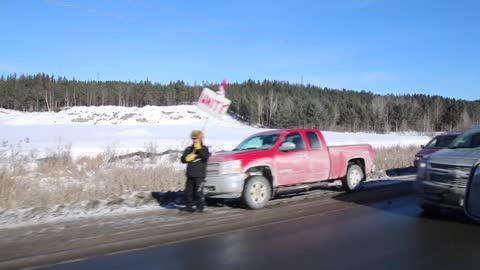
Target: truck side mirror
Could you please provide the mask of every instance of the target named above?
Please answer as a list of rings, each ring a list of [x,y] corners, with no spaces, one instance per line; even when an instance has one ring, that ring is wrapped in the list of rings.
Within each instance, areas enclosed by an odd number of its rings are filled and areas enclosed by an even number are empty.
[[[286,142],[282,143],[279,149],[280,151],[284,152],[293,150],[297,147],[296,146],[294,143],[290,142]]]
[[[425,145],[420,145],[421,149],[425,148]]]
[[[480,161],[473,166],[467,186],[464,206],[465,212],[469,217],[477,221],[480,221]]]

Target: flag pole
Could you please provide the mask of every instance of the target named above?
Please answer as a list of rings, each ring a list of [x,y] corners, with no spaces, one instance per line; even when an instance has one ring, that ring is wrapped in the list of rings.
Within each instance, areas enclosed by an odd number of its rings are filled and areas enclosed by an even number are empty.
[[[202,127],[201,131],[203,132],[205,129],[209,119],[209,117],[208,115]]]

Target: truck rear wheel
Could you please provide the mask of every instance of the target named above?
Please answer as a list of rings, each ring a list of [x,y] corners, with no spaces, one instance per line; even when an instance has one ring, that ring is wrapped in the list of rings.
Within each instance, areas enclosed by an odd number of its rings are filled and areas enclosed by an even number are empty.
[[[251,209],[259,209],[264,207],[270,198],[271,194],[271,188],[270,184],[267,179],[262,176],[254,176],[249,178],[246,183],[244,187],[242,198],[243,202],[245,206]]]
[[[342,185],[345,191],[353,191],[359,188],[361,184],[361,183],[364,179],[364,173],[362,169],[359,165],[353,163],[349,163],[347,170],[346,176],[342,179]]]

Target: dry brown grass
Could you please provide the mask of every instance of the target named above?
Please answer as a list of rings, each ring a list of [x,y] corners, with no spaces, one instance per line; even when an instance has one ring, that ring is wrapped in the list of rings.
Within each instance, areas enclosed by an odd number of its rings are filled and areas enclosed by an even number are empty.
[[[156,164],[155,162],[144,160],[107,162],[103,154],[95,157],[83,157],[77,160],[68,157],[51,157],[37,161],[29,169],[18,165],[9,164],[0,167],[0,208],[18,208],[72,203],[80,201],[106,199],[110,197],[125,194],[129,194],[136,191],[174,191],[183,190],[185,178],[184,172],[169,165]]]
[[[398,146],[394,147],[389,147],[375,148],[375,153],[376,151],[374,163],[376,167],[376,170],[384,170],[392,168],[401,168],[413,166],[413,162],[415,154],[421,149],[417,146],[409,146],[407,147]]]
[[[69,151],[59,151],[44,159],[35,161],[18,158],[12,159],[2,159],[0,164],[0,208],[14,208],[33,207],[71,203],[89,200],[99,200],[139,191],[157,191],[162,192],[183,190],[185,180],[184,171],[176,169],[171,165],[163,165],[151,159],[132,159],[108,162],[110,154],[106,153],[93,157],[83,157],[75,160],[71,158]],[[376,149],[375,165],[377,170],[382,170],[393,168],[408,167],[412,165],[414,154],[418,151],[418,147],[398,147]],[[165,159],[169,162],[178,161],[179,153],[174,153]]]
[[[29,187],[24,181],[17,181],[17,177],[18,178],[24,175],[27,175],[28,171],[21,163],[14,159],[10,159],[7,164],[0,165],[0,208],[5,205],[15,204],[17,194],[22,190]]]

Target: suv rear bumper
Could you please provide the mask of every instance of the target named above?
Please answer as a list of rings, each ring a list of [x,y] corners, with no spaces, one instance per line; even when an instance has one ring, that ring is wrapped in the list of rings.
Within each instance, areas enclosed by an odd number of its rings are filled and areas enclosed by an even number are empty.
[[[207,176],[205,186],[204,192],[207,197],[237,198],[241,197],[243,192],[244,184],[246,178],[246,174],[242,173],[240,174],[232,174],[213,176]]]

